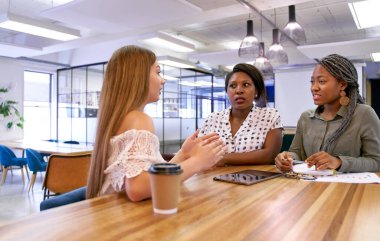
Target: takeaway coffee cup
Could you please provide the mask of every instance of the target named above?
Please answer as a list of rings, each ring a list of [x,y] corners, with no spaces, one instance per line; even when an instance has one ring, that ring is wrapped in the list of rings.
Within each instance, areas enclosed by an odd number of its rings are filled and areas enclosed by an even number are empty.
[[[180,188],[180,178],[182,171],[180,165],[173,163],[156,163],[151,166],[149,170],[150,175],[151,191],[153,205],[153,209],[154,213],[161,214],[172,214],[177,212],[177,208],[179,196]]]

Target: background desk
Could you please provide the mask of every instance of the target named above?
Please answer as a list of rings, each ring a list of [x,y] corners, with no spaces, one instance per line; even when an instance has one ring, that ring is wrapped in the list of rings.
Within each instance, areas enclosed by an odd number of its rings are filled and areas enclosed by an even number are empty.
[[[0,141],[0,144],[9,147],[9,148],[22,150],[24,153],[25,149],[30,148],[38,151],[44,153],[50,154],[54,153],[61,154],[73,153],[84,152],[90,152],[93,150],[93,146],[89,145],[68,144],[35,140],[37,141],[27,140],[14,140],[10,141]]]
[[[50,210],[30,216],[0,227],[1,240],[128,240],[346,240],[379,240],[380,234],[379,222],[380,218],[380,184],[353,184],[308,182],[281,177],[250,186],[245,186],[213,181],[212,177],[219,174],[245,169],[274,170],[273,166],[258,166],[256,167],[221,167],[193,177],[186,181],[182,187],[178,213],[170,216],[157,215],[153,214],[150,200],[134,203],[128,201],[124,195],[110,195]]]

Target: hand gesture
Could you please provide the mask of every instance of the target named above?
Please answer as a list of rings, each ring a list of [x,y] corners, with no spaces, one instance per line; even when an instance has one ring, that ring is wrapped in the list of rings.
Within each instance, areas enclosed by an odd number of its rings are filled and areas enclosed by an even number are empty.
[[[320,152],[314,153],[314,154],[308,157],[305,161],[308,165],[309,168],[315,165],[317,171],[318,170],[333,169],[337,169],[341,166],[342,162],[340,158],[331,155],[326,152],[322,151]]]
[[[199,166],[201,171],[206,170],[216,165],[223,157],[227,150],[227,148],[222,139],[219,138],[219,136],[216,140],[215,137],[211,137],[203,140],[195,145],[192,152],[191,157],[194,157],[194,165],[198,165]]]
[[[199,143],[203,141],[206,141],[210,143],[214,141],[219,139],[219,137],[217,133],[211,133],[204,136],[198,138],[198,135],[200,130],[199,129],[196,131],[190,136],[186,139],[182,146],[182,147],[179,152],[181,152],[185,159],[189,158],[192,154],[192,152],[195,146]]]
[[[282,172],[287,172],[292,170],[293,164],[292,165],[293,159],[290,153],[288,152],[282,152],[277,155],[275,159],[275,164],[278,169]]]

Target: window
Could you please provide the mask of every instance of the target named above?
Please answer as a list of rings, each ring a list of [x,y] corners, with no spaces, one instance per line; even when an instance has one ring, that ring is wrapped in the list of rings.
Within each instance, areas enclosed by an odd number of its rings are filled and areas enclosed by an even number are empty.
[[[25,120],[24,127],[24,139],[34,139],[47,140],[51,138],[51,112],[50,108],[51,98],[51,74],[27,71],[24,71],[24,116]]]

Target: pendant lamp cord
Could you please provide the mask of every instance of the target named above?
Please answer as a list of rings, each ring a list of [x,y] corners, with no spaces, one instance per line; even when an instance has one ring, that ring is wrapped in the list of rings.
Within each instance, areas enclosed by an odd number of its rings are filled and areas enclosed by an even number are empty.
[[[262,18],[260,18],[260,38],[261,42],[263,42],[262,35],[262,21],[263,23]],[[261,15],[261,12],[260,13]]]
[[[274,7],[274,22],[275,28],[277,28],[276,19],[276,10]]]

